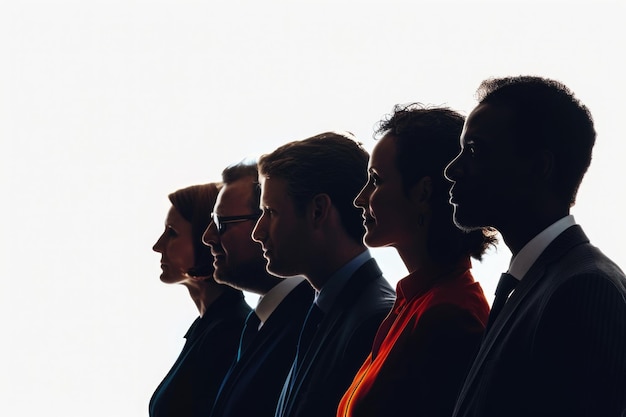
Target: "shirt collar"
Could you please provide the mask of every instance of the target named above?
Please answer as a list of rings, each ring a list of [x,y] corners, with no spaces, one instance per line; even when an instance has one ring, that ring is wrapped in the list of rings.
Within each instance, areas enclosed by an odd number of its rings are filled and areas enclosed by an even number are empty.
[[[331,276],[319,293],[316,294],[315,302],[323,312],[327,313],[330,309],[338,295],[355,271],[372,258],[370,252],[366,249],[342,267]]]
[[[447,277],[455,277],[460,275],[462,271],[468,271],[471,267],[471,262],[469,258],[465,258],[454,266],[455,267],[442,274],[436,275],[432,272],[432,269],[422,268],[410,274],[406,277],[400,280],[397,285],[396,290],[399,299],[410,300],[432,288],[436,282],[445,281]]]
[[[508,273],[514,276],[516,279],[521,280],[542,253],[549,245],[555,239],[564,231],[577,223],[572,215],[568,215],[555,222],[540,233],[527,243],[511,261]]]
[[[255,311],[261,322],[259,328],[267,321],[272,313],[290,292],[301,283],[306,280],[304,276],[295,276],[293,277],[285,278],[259,299],[258,303],[255,309]]]

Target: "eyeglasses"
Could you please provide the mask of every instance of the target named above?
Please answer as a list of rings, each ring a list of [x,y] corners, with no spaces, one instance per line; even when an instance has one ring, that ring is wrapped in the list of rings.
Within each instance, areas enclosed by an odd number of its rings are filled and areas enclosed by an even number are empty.
[[[220,216],[214,213],[211,213],[211,217],[216,227],[219,234],[223,234],[225,232],[227,224],[236,223],[252,220],[258,220],[261,214],[259,211],[258,213],[245,215],[235,216]]]

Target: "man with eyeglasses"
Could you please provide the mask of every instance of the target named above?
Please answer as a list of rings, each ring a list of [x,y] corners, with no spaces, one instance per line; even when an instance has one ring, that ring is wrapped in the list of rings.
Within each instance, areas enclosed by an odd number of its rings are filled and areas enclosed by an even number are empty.
[[[265,259],[260,245],[252,240],[251,233],[260,214],[259,205],[260,193],[256,163],[240,163],[226,168],[222,174],[223,185],[217,198],[211,222],[203,237],[204,243],[210,246],[214,259],[215,281],[262,296],[248,318],[242,334],[238,353],[220,388],[210,416],[215,417],[252,415],[261,417],[274,415],[275,405],[294,357],[300,330],[313,298],[313,290],[303,277],[283,279],[267,272]]]

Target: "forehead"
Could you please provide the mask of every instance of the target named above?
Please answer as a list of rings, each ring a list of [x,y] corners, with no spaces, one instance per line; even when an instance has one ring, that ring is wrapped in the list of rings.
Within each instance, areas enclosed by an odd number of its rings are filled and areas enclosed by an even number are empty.
[[[255,181],[253,177],[244,177],[229,184],[225,184],[221,189],[216,200],[215,212],[222,216],[227,215],[239,215],[243,213],[232,213],[232,211],[241,211],[242,208],[247,209],[251,203],[253,196],[253,185]]]
[[[287,181],[283,178],[274,176],[270,177],[261,176],[259,180],[261,187],[261,198],[265,205],[270,202],[273,204],[290,201],[288,194],[288,188]]]
[[[172,205],[169,210],[167,216],[166,220],[166,224],[175,226],[179,228],[183,226],[191,226],[191,223],[184,219],[180,213],[177,208]]]
[[[512,117],[512,112],[508,109],[504,107],[486,103],[477,106],[471,113],[467,119],[463,129],[462,138],[463,143],[472,140],[488,141],[497,138],[501,140],[506,138],[510,138]]]
[[[377,142],[372,151],[369,163],[370,167],[375,169],[388,168],[386,169],[395,167],[396,145],[396,140],[392,135],[386,134]]]

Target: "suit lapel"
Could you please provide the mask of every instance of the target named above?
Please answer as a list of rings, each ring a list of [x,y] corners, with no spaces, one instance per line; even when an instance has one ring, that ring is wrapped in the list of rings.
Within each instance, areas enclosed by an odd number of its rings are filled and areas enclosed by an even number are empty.
[[[512,319],[523,304],[524,300],[533,293],[533,288],[545,277],[548,266],[563,257],[565,253],[577,245],[590,242],[579,225],[575,225],[567,229],[552,242],[544,251],[523,278],[504,306],[493,325],[481,344],[479,351],[469,372],[458,398],[454,413],[455,417],[466,399],[471,397],[470,392],[476,379],[489,355],[493,346],[498,339],[503,330]]]
[[[271,314],[267,321],[261,328],[252,343],[242,356],[239,361],[234,363],[229,372],[224,380],[226,383],[220,390],[220,395],[217,396],[218,400],[230,392],[243,373],[257,366],[260,360],[259,356],[267,351],[267,345],[272,342],[278,337],[285,327],[291,325],[294,318],[294,311],[309,308],[302,302],[312,302],[313,298],[313,290],[307,281],[303,281],[293,289],[277,307],[275,311]],[[216,400],[216,409],[218,403]]]
[[[293,405],[294,393],[298,393],[306,379],[322,349],[325,345],[327,340],[334,335],[343,323],[344,314],[351,309],[353,305],[368,284],[373,281],[382,276],[382,272],[373,258],[363,264],[350,278],[337,297],[330,311],[324,317],[320,325],[319,329],[314,336],[309,348],[303,358],[301,367],[297,372],[292,368],[289,374],[285,385],[288,386],[292,378],[296,378],[290,392],[281,394],[281,400],[287,408],[284,415],[289,415],[290,409]],[[287,394],[284,399],[282,394]]]

